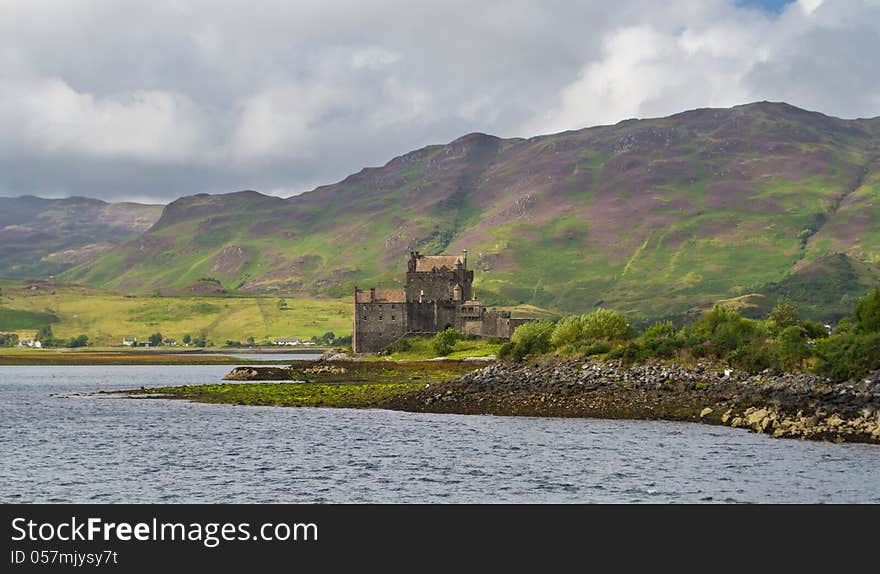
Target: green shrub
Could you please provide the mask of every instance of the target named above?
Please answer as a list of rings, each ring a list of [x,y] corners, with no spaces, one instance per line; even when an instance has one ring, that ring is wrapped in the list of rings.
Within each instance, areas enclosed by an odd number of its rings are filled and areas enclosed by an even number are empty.
[[[82,334],[77,337],[72,338],[67,342],[67,347],[73,348],[84,347],[88,345],[89,338],[86,334]]]
[[[511,353],[512,358],[517,361],[522,360],[525,356],[546,353],[551,349],[551,344],[550,340],[555,328],[554,324],[548,321],[533,321],[519,326],[514,332],[511,339],[513,346]]]
[[[16,346],[19,340],[19,336],[15,333],[0,333],[0,346],[5,347],[12,347]]]
[[[661,339],[670,339],[676,337],[677,331],[671,321],[656,322],[645,330],[644,337],[645,341],[653,341]]]
[[[777,338],[778,346],[778,351],[781,367],[786,370],[799,369],[802,365],[804,360],[810,356],[810,349],[807,345],[807,331],[803,326],[793,325],[782,330]]]
[[[432,350],[439,356],[446,356],[450,354],[455,344],[462,336],[458,332],[451,328],[447,328],[447,329],[435,335],[432,340]]]
[[[795,326],[800,323],[800,319],[798,311],[795,305],[788,298],[781,298],[769,315],[769,320],[773,323],[775,331],[779,332],[787,328]]]
[[[860,300],[855,310],[856,326],[856,330],[861,333],[871,333],[880,332],[880,286],[870,292],[867,296]]]
[[[550,338],[550,342],[553,347],[557,349],[563,348],[567,345],[571,345],[581,340],[582,335],[581,322],[581,318],[577,316],[568,316],[561,319],[555,326]]]
[[[631,324],[619,313],[615,311],[600,308],[588,314],[582,316],[580,322],[581,337],[585,339],[616,341],[625,341],[631,339],[634,334],[634,330]]]
[[[642,362],[648,358],[645,348],[641,345],[635,342],[630,342],[625,345],[617,348],[613,350],[608,354],[608,358],[619,360],[626,364],[630,364]]]
[[[728,362],[733,366],[753,374],[762,372],[769,369],[772,372],[779,372],[779,366],[780,362],[776,346],[770,344],[763,340],[755,339],[731,352],[727,357]]]
[[[595,342],[584,347],[582,353],[585,356],[591,356],[603,354],[606,354],[612,351],[613,347],[609,343],[605,342]]]
[[[863,335],[848,333],[843,335],[822,340],[816,344],[816,353],[820,360],[818,371],[837,381],[860,378],[874,370],[880,369],[880,333],[871,333]]]
[[[391,355],[396,353],[400,353],[409,351],[413,348],[411,340],[405,337],[404,337],[399,339],[390,345],[383,350],[382,354],[387,355]]]

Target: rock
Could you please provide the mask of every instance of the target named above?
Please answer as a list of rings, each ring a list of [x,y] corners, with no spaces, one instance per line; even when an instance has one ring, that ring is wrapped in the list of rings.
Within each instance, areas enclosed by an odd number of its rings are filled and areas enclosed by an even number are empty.
[[[733,409],[729,409],[721,416],[721,422],[726,425],[731,418],[733,413]]]
[[[748,426],[754,427],[760,424],[763,419],[769,415],[768,410],[764,409],[753,409],[751,408],[746,411],[746,416],[745,421]]]
[[[706,407],[700,412],[699,416],[701,419],[715,411],[711,407]]]

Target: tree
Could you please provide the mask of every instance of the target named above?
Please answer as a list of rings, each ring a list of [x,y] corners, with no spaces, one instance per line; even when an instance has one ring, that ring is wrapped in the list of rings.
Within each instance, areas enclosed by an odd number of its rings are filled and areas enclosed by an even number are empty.
[[[458,332],[451,328],[447,328],[447,329],[435,335],[432,340],[432,348],[438,356],[446,356],[450,354],[456,342],[460,336]]]
[[[780,331],[800,324],[800,319],[797,307],[787,298],[781,298],[778,302],[770,314],[769,318],[774,324],[777,330]]]
[[[247,343],[250,345],[254,345],[255,343],[255,339],[253,336],[249,336],[247,339]]]
[[[13,347],[18,343],[19,339],[18,335],[15,333],[0,333],[0,346]]]
[[[57,342],[53,334],[52,330],[51,325],[47,324],[38,330],[35,336],[35,341],[40,341],[43,347],[50,347],[55,346]]]
[[[335,332],[329,331],[324,333],[321,337],[321,341],[327,344],[331,344],[335,341],[336,337],[334,333]]]
[[[869,333],[880,332],[880,286],[868,293],[868,295],[859,302],[855,310],[856,324],[857,331],[861,333]]]
[[[88,345],[88,341],[89,339],[87,335],[82,334],[77,337],[71,338],[68,342],[67,346],[71,348],[84,347]]]
[[[786,328],[779,334],[778,338],[780,358],[784,369],[789,370],[800,368],[804,360],[810,356],[810,350],[806,343],[807,334],[806,329],[800,326],[794,325]]]
[[[182,339],[182,342],[187,345],[192,341],[192,338],[190,334],[185,334]]]
[[[160,332],[157,332],[152,334],[148,337],[148,341],[151,346],[159,346],[164,338]]]
[[[286,310],[288,309],[288,305],[285,299],[284,300],[283,298],[278,300],[277,304],[277,308],[280,310]]]

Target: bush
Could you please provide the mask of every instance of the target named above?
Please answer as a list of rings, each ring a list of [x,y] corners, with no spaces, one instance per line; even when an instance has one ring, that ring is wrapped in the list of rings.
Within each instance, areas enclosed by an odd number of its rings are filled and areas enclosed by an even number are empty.
[[[497,358],[503,360],[511,357],[514,345],[510,342],[505,342],[507,343],[502,344],[497,353]]]
[[[868,295],[859,302],[855,310],[856,325],[856,330],[861,333],[871,333],[880,332],[880,286],[871,291]]]
[[[727,357],[728,361],[731,365],[753,374],[759,373],[768,369],[772,372],[779,372],[779,357],[775,346],[768,343],[765,340],[755,339],[731,352]]]
[[[675,336],[668,338],[659,338],[646,340],[644,344],[644,348],[647,356],[664,359],[672,359],[678,354],[679,350],[683,348],[685,343],[681,337]]]
[[[805,321],[801,324],[806,333],[807,338],[812,339],[819,339],[828,337],[828,332],[823,323],[816,321]]]
[[[744,318],[735,310],[716,305],[713,309],[706,313],[692,325],[685,330],[686,336],[686,344],[695,357],[712,356],[719,359],[727,358],[736,351],[750,346],[754,343],[760,343],[768,336],[765,329],[759,322]]]
[[[88,345],[88,341],[89,339],[87,335],[82,334],[77,337],[73,338],[68,341],[67,346],[73,348],[84,347]]]
[[[16,346],[19,340],[19,336],[15,333],[0,333],[0,346],[7,347],[12,347]]]
[[[636,342],[630,342],[627,344],[613,350],[608,354],[608,358],[619,360],[626,364],[630,364],[642,362],[648,358],[645,348]]]
[[[432,340],[432,350],[439,356],[446,356],[451,353],[455,344],[461,336],[458,332],[451,328],[447,328],[447,329],[435,335]]]
[[[399,339],[387,347],[383,350],[382,354],[387,355],[409,351],[412,349],[412,343],[408,338],[404,337],[404,338]]]
[[[790,326],[781,331],[777,339],[779,349],[778,350],[781,367],[786,370],[799,369],[802,365],[804,360],[810,356],[810,349],[807,345],[807,332],[804,327],[795,325],[796,326]]]
[[[582,354],[585,356],[593,356],[602,354],[606,354],[612,351],[612,347],[609,343],[603,342],[595,342],[583,348]]]
[[[670,339],[676,336],[677,332],[672,322],[669,321],[655,323],[646,329],[644,336],[645,341],[654,341],[662,339]]]
[[[582,338],[615,341],[625,341],[631,339],[634,333],[632,325],[619,313],[615,311],[600,308],[592,312],[581,317],[580,326]]]
[[[582,335],[581,322],[581,317],[575,316],[563,317],[556,325],[550,338],[550,343],[554,348],[559,349],[567,345],[571,345],[581,340]]]
[[[551,344],[550,340],[555,328],[554,324],[548,321],[533,321],[519,326],[514,332],[511,339],[513,346],[511,353],[512,358],[517,361],[522,360],[525,356],[546,353],[551,349]]]
[[[863,377],[873,370],[880,369],[880,333],[873,333],[862,335],[847,332],[847,334],[819,341],[816,346],[816,354],[820,357],[819,372],[839,381]]]

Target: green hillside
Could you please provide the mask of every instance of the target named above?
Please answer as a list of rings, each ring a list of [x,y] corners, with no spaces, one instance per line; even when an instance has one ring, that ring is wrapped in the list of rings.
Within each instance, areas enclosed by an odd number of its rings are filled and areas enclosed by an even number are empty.
[[[49,277],[73,266],[92,261],[121,243],[137,237],[149,229],[160,217],[163,206],[128,203],[108,203],[94,199],[79,197],[60,199],[47,199],[30,196],[8,198],[0,196],[0,277],[16,279]]]
[[[880,120],[838,120],[783,104],[762,102],[728,109],[695,110],[660,119],[628,120],[618,124],[525,139],[504,139],[473,133],[446,145],[429,146],[394,159],[383,167],[364,169],[340,182],[285,200],[251,192],[185,197],[167,206],[157,224],[145,234],[65,273],[63,279],[128,291],[179,293],[196,292],[199,280],[212,279],[230,291],[346,296],[355,285],[393,286],[402,279],[408,250],[436,253],[469,249],[469,264],[476,269],[476,295],[487,304],[531,304],[558,311],[584,312],[597,306],[615,307],[637,318],[675,315],[695,306],[786,285],[785,281],[833,254],[843,254],[861,269],[846,291],[861,291],[880,263]]]

